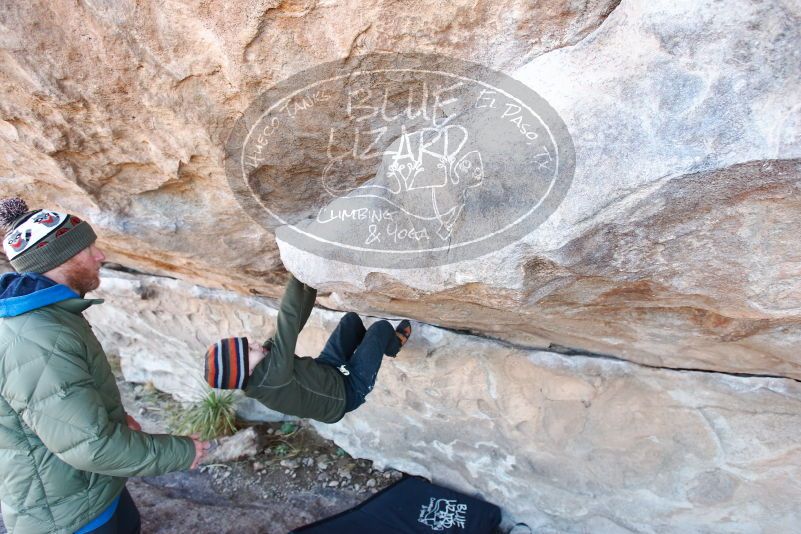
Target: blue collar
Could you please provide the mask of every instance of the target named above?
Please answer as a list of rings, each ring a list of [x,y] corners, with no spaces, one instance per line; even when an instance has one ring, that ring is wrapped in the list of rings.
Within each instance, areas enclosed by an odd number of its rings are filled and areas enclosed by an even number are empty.
[[[66,285],[59,284],[39,273],[5,273],[0,278],[0,317],[13,317],[56,303],[71,299],[76,299],[80,296]]]

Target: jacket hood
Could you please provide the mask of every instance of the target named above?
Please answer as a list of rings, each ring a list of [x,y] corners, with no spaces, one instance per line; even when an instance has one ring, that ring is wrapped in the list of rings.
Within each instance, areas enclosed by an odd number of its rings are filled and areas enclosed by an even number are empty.
[[[79,298],[78,294],[65,285],[57,283],[41,274],[28,272],[22,273],[11,272],[0,275],[0,317],[12,317],[65,300]]]

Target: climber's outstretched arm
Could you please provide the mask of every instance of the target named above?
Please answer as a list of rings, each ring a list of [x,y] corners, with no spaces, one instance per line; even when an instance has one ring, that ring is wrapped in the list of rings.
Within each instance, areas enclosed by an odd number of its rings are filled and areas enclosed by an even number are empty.
[[[301,282],[291,275],[283,296],[277,318],[275,335],[272,340],[272,346],[268,357],[256,366],[250,379],[250,384],[257,387],[262,386],[280,387],[292,379],[293,368],[297,339],[313,308],[316,296],[316,290]]]

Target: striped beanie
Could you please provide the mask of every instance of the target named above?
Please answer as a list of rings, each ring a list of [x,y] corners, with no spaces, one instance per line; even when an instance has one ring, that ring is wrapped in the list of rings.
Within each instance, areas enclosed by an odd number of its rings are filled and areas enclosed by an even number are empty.
[[[249,369],[249,362],[248,341],[246,337],[234,337],[223,339],[211,345],[206,353],[205,364],[205,377],[207,382],[212,388],[223,389],[243,389],[247,386]]]
[[[77,217],[66,213],[47,210],[29,210],[25,202],[17,197],[0,200],[0,224],[7,229],[3,241],[3,249],[13,268],[18,272],[27,272],[44,273],[62,264],[93,243],[97,236],[89,224]]]

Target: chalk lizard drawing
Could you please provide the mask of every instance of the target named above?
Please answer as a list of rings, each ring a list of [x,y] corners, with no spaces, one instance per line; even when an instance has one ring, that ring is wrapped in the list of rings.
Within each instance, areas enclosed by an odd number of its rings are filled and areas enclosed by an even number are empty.
[[[459,125],[449,125],[441,128],[426,128],[413,132],[407,132],[403,127],[400,137],[384,151],[381,166],[373,179],[347,192],[346,198],[380,198],[412,217],[427,221],[439,221],[437,235],[443,240],[448,240],[464,208],[468,191],[482,185],[484,178],[484,169],[481,154],[477,149],[461,153],[468,140],[467,129]],[[333,185],[342,181],[336,179],[347,169],[348,163],[342,155],[331,161],[325,168],[322,178],[323,187],[334,197],[340,197],[344,191],[332,189]]]

